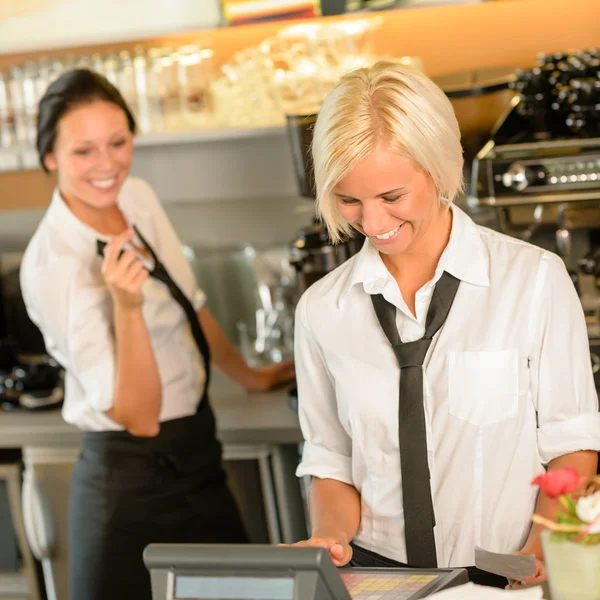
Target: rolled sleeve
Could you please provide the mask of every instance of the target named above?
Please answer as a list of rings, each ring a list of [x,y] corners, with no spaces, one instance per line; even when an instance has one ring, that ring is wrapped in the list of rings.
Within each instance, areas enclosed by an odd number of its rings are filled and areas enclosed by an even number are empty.
[[[308,292],[301,298],[296,311],[295,342],[295,357],[299,404],[299,420],[305,441],[302,459],[296,473],[298,477],[309,475],[321,478],[330,478],[352,485],[352,441],[339,420],[334,384],[325,362],[322,350],[309,325],[306,308],[308,296]]]
[[[66,324],[68,335],[66,346],[70,365],[66,367],[70,375],[80,384],[85,397],[96,410],[105,412],[114,406],[114,391],[116,376],[116,361],[115,342],[112,327],[112,315],[107,314],[108,307],[112,305],[105,286],[71,290],[73,310],[67,315]]]
[[[589,344],[583,309],[565,265],[559,257],[546,252],[540,267],[543,280],[537,313],[539,317],[537,333],[530,365],[533,375],[532,390],[538,416],[538,431],[537,435],[539,455],[545,464],[560,456],[583,450],[600,450],[600,418],[597,394],[591,364]]]
[[[309,475],[321,478],[333,479],[341,481],[350,485],[353,485],[351,474],[352,470],[351,458],[343,455],[337,452],[333,452],[322,446],[315,445],[306,441],[303,448],[302,461],[295,474],[299,477]]]
[[[538,444],[544,463],[550,462],[553,458],[581,450],[600,450],[600,413],[591,414],[586,413],[564,421],[547,423],[538,430]]]
[[[114,385],[115,375],[114,362],[112,357],[89,366],[89,367],[76,373],[71,372],[83,389],[87,400],[96,410],[105,412],[112,408],[114,404]]]
[[[105,412],[114,405],[115,364],[115,352],[114,337],[108,311],[111,304],[105,286],[85,285],[86,279],[78,267],[69,265],[66,258],[60,264],[56,263],[50,267],[42,269],[36,272],[35,291],[27,307],[32,319],[42,331],[47,350],[66,370],[72,383],[79,387],[79,392],[94,409]]]

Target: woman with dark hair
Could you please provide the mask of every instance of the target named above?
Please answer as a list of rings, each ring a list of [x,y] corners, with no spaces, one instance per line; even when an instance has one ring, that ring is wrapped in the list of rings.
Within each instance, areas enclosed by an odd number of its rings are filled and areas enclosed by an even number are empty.
[[[153,190],[143,181],[129,177],[136,121],[117,89],[101,76],[85,69],[65,73],[49,87],[39,106],[37,148],[43,169],[57,174],[58,183],[49,208],[27,248],[21,267],[21,283],[28,314],[43,334],[48,351],[67,371],[63,418],[84,431],[82,450],[73,472],[69,510],[69,551],[70,597],[76,600],[151,600],[150,580],[142,559],[143,548],[150,542],[185,543],[243,543],[247,539],[237,508],[226,483],[215,425],[207,394],[211,362],[248,390],[266,390],[291,380],[294,366],[288,362],[253,371],[241,358],[208,311],[180,243]]]

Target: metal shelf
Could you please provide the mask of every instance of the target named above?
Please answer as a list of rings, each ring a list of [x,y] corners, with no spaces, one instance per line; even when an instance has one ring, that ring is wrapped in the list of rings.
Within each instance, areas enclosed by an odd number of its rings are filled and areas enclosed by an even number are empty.
[[[27,580],[27,575],[24,571],[8,572],[0,571],[0,600],[25,600],[31,597]]]
[[[285,132],[285,126],[280,126],[237,128],[228,128],[200,129],[191,131],[148,134],[141,135],[136,137],[135,142],[135,147],[147,147],[169,145],[192,143],[201,143],[219,141],[232,141],[243,139],[266,137],[281,135]]]
[[[591,191],[582,191],[547,194],[533,194],[529,196],[525,194],[518,196],[485,197],[476,199],[475,202],[482,206],[495,207],[499,208],[543,204],[551,204],[577,202],[592,201],[600,200],[600,191],[595,190]]]
[[[177,132],[143,134],[136,136],[134,143],[136,148],[150,148],[188,144],[198,144],[214,142],[233,142],[246,139],[276,137],[284,135],[286,130],[284,125],[240,128],[209,128]],[[8,148],[0,148],[0,173],[35,171],[39,169],[36,149],[31,146],[15,146]]]

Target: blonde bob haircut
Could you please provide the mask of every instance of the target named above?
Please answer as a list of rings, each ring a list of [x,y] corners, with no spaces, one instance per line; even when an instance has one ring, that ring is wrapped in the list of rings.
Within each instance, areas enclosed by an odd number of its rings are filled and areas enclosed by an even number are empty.
[[[317,214],[327,227],[331,239],[335,244],[353,235],[353,227],[340,216],[334,191],[335,186],[356,164],[369,155],[378,143],[384,143],[391,150],[411,159],[416,165],[430,176],[436,187],[440,200],[451,204],[463,187],[463,157],[458,123],[450,102],[444,93],[429,79],[418,71],[391,61],[379,61],[369,67],[347,73],[325,100],[319,113],[313,132],[312,153],[317,196],[316,203]]]

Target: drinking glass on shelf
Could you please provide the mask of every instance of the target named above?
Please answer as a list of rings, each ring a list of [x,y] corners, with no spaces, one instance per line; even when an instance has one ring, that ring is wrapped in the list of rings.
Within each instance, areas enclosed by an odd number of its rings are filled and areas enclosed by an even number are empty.
[[[119,85],[119,78],[118,74],[120,66],[119,56],[115,53],[110,53],[104,56],[103,63],[103,73],[107,80],[114,85],[117,86]]]
[[[119,52],[116,76],[117,81],[116,85],[126,102],[137,117],[138,111],[137,100],[132,54],[128,51],[124,51]]]
[[[8,73],[4,72],[0,72],[0,148],[11,148],[16,142],[14,116],[9,87],[10,81]]]
[[[147,131],[160,132],[167,130],[164,108],[164,101],[162,84],[163,78],[163,63],[158,59],[160,55],[157,48],[152,48],[139,53],[134,61],[134,68],[136,75],[136,88],[138,99],[140,114],[145,113],[148,125]]]
[[[158,47],[150,49],[149,54],[154,79],[155,78],[157,89],[157,96],[161,106],[160,111],[162,122],[162,128],[167,131],[175,131],[181,129],[182,123],[180,108],[180,97],[179,90],[177,58],[173,49],[168,47]]]
[[[336,70],[340,76],[353,69],[366,66],[375,60],[374,47],[374,41],[375,33],[383,21],[379,16],[374,18],[356,19],[333,23],[325,31],[326,45],[332,68]]]
[[[298,62],[304,61],[308,59],[318,63],[321,53],[320,47],[322,43],[323,32],[325,27],[322,23],[312,23],[296,24],[283,28],[276,36],[281,45],[280,50],[286,56],[291,70],[295,69]]]
[[[198,127],[208,124],[212,110],[212,103],[210,82],[212,73],[213,50],[199,44],[188,44],[177,49],[177,63],[178,83],[180,98],[180,108],[183,119],[192,127]]]
[[[329,85],[319,77],[317,64],[307,60],[298,64],[295,70],[286,71],[282,70],[277,71],[274,76],[274,83],[278,97],[279,109],[285,114],[300,114],[318,112],[323,100],[333,85]]]
[[[101,75],[106,77],[104,56],[100,53],[94,53],[91,57],[91,70]]]
[[[39,82],[39,72],[38,65],[34,62],[28,61],[23,64],[22,71],[23,115],[25,131],[25,142],[27,146],[32,146],[35,144],[37,132],[37,112],[38,102],[41,97],[41,86]]]
[[[154,130],[157,117],[154,113],[154,102],[153,94],[154,90],[149,89],[152,83],[149,78],[148,59],[144,48],[135,48],[132,63],[132,68],[137,110],[137,123],[142,134],[150,132]]]
[[[75,61],[74,68],[79,69],[93,70],[94,65],[92,60],[90,56],[83,55],[78,57],[77,57]]]
[[[12,107],[13,113],[15,135],[17,144],[22,145],[26,145],[28,137],[25,115],[24,87],[23,83],[24,75],[22,66],[16,65],[9,68],[9,86],[10,102]]]
[[[212,84],[216,122],[221,126],[234,127],[270,126],[283,123],[283,119],[277,100],[273,92],[272,79],[272,67],[263,53],[257,48],[250,48],[237,53],[230,62],[222,67],[220,76]]]

